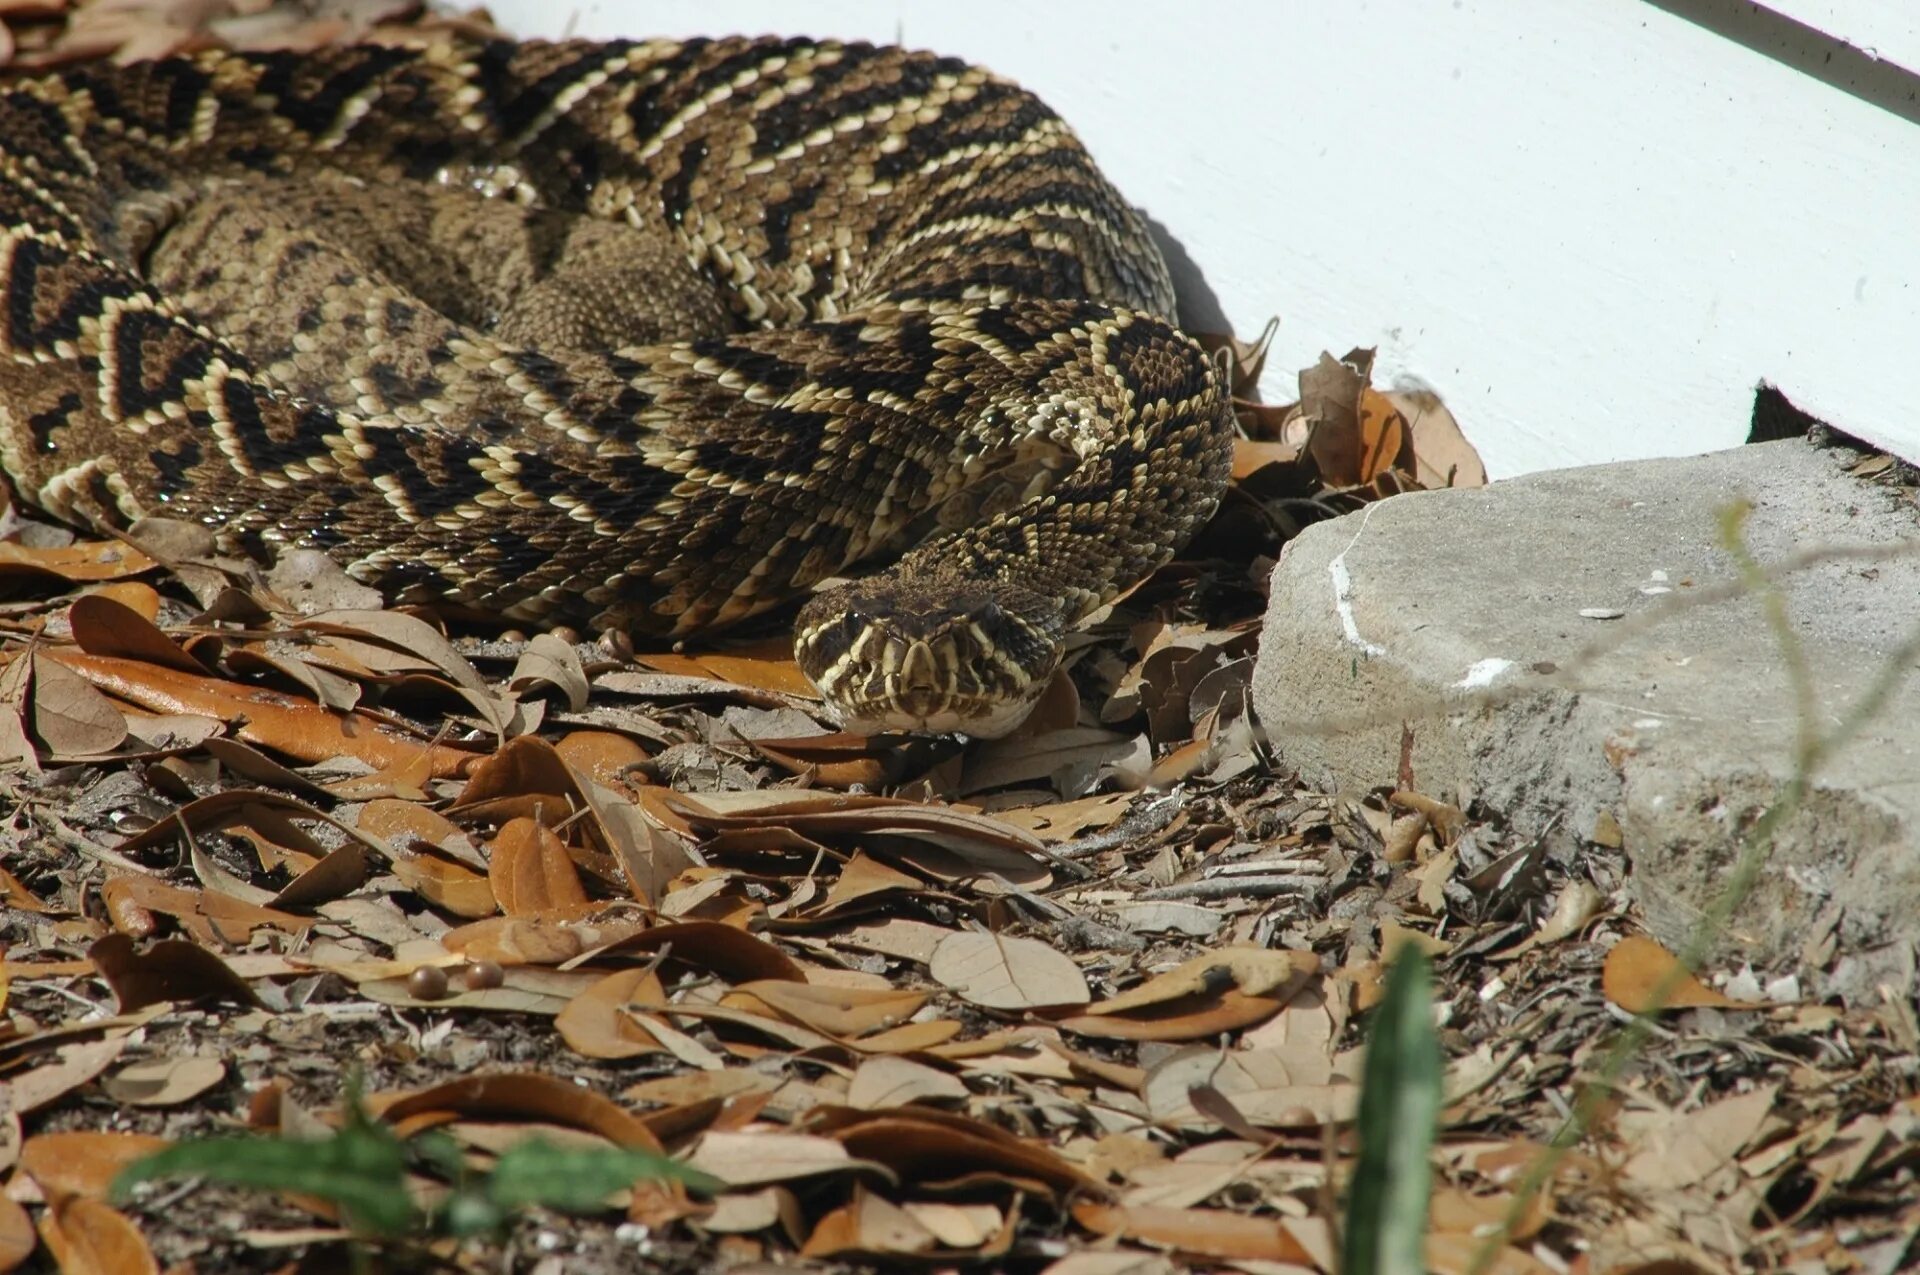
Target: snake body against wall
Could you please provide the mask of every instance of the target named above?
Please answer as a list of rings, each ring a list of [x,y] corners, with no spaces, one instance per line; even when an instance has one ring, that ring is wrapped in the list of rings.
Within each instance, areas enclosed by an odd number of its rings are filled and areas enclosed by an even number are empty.
[[[1173,293],[1161,255],[1067,127],[1031,93],[960,61],[894,49],[793,40],[718,40],[207,55],[0,83],[0,461],[25,500],[67,520],[117,525],[155,513],[213,523],[235,548],[319,547],[389,593],[531,621],[584,620],[653,635],[685,634],[738,621],[833,577],[978,478],[1017,463],[1050,465],[1057,477],[1019,503],[918,548],[869,578],[815,592],[796,624],[800,662],[853,728],[1002,732],[1017,721],[1049,677],[1072,625],[1168,558],[1213,510],[1226,477],[1233,420],[1224,384],[1202,349],[1170,323]]]

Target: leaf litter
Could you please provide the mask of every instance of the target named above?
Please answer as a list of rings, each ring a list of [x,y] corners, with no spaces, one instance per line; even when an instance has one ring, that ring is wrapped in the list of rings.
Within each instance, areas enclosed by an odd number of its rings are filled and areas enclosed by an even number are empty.
[[[1474,803],[1417,787],[1320,795],[1275,772],[1246,703],[1268,566],[1300,526],[1401,490],[1485,481],[1477,456],[1437,397],[1374,388],[1369,350],[1304,370],[1293,406],[1241,401],[1233,489],[1193,548],[1099,617],[1027,728],[1000,742],[871,740],[837,733],[776,638],[643,652],[571,635],[447,631],[430,612],[386,608],[318,557],[259,568],[218,558],[200,529],[157,523],[104,543],[17,519],[0,547],[0,940],[1,1272],[39,1259],[69,1271],[309,1269],[349,1234],[323,1200],[210,1187],[112,1204],[107,1187],[127,1163],[184,1139],[231,1129],[320,1138],[343,1126],[347,1067],[365,1072],[373,1117],[402,1137],[445,1131],[473,1167],[530,1143],[668,1154],[718,1182],[711,1196],[645,1179],[578,1217],[537,1210],[488,1247],[435,1247],[453,1267],[516,1270],[563,1246],[570,1270],[697,1269],[804,1258],[820,1266],[1003,1264],[1055,1271],[1331,1271],[1368,1016],[1393,951],[1410,943],[1436,955],[1447,1072],[1426,1263],[1459,1272],[1506,1217],[1493,1271],[1894,1270],[1920,1227],[1912,997],[1866,1006],[1811,1005],[1738,969],[1688,975],[1619,908],[1620,841],[1598,833],[1579,864],[1548,863]],[[484,18],[426,18],[410,4],[0,2],[0,64],[143,56],[215,42],[255,48],[484,28]],[[1656,988],[1671,988],[1657,1033],[1531,1206],[1512,1192],[1598,1070],[1604,1047]],[[1213,338],[1245,393],[1265,347]]]

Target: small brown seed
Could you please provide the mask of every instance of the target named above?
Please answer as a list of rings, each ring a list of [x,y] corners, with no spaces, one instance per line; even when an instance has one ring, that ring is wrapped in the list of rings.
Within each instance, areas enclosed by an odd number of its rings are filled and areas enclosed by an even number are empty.
[[[445,971],[437,966],[421,966],[413,971],[408,979],[409,994],[419,1000],[439,1000],[447,995],[449,982]]]
[[[500,987],[504,980],[504,971],[497,962],[489,960],[471,962],[462,969],[463,980],[468,990],[482,990]]]

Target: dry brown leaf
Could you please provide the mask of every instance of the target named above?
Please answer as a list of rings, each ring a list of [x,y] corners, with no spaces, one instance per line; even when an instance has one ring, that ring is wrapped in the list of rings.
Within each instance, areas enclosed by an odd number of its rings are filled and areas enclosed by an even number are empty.
[[[927,1259],[942,1247],[937,1237],[902,1207],[868,1191],[857,1183],[848,1203],[823,1215],[800,1249],[801,1257],[812,1258],[859,1255],[877,1259],[908,1257]]]
[[[1060,1018],[1057,1023],[1063,1030],[1099,1039],[1149,1040],[1167,1042],[1205,1039],[1265,1022],[1286,1007],[1284,995],[1251,995],[1230,987],[1216,993],[1197,995],[1181,1000],[1147,1006],[1118,1014],[1097,1015],[1083,1014]]]
[[[462,1079],[412,1092],[370,1096],[367,1106],[384,1119],[411,1132],[451,1117],[544,1121],[596,1134],[620,1146],[662,1152],[659,1142],[638,1117],[603,1096],[555,1077],[526,1072],[505,1072]]]
[[[128,1044],[129,1028],[109,1029],[97,1039],[72,1041],[58,1046],[51,1061],[8,1076],[6,1094],[12,1109],[21,1113],[32,1112],[96,1078],[118,1057]]]
[[[617,790],[630,786],[632,769],[647,761],[649,754],[643,746],[628,736],[609,731],[583,729],[572,731],[554,744],[555,750],[559,757],[576,771],[607,787]]]
[[[391,866],[394,875],[428,902],[460,918],[472,920],[490,916],[505,910],[497,900],[492,881],[462,864],[433,852],[422,852],[395,858]]]
[[[402,852],[431,850],[447,856],[472,869],[484,871],[488,861],[472,844],[466,833],[444,815],[418,802],[380,797],[368,802],[360,810],[355,826],[362,831],[383,840]]]
[[[1629,1113],[1620,1120],[1621,1131],[1637,1149],[1620,1171],[1625,1178],[1643,1188],[1673,1190],[1698,1184],[1719,1168],[1732,1162],[1760,1134],[1772,1112],[1780,1086],[1770,1083],[1691,1112]]]
[[[1464,435],[1458,423],[1437,395],[1427,390],[1389,392],[1386,396],[1407,423],[1407,445],[1402,454],[1403,465],[1411,453],[1411,464],[1405,464],[1421,487],[1430,489],[1485,486],[1488,480],[1483,461]]]
[[[818,692],[799,670],[791,657],[791,645],[782,637],[751,647],[739,647],[731,650],[688,654],[668,653],[636,653],[634,662],[662,673],[711,679],[748,689],[811,700],[819,699]]]
[[[1634,935],[1620,939],[1608,952],[1602,971],[1602,989],[1608,1000],[1631,1013],[1645,1013],[1660,1009],[1707,1007],[1734,1009],[1767,1009],[1766,1003],[1744,1002],[1715,991],[1681,968],[1677,957],[1650,937]],[[1665,980],[1672,980],[1667,995],[1656,1004],[1655,994]]]
[[[931,1191],[966,1183],[1003,1185],[1007,1192],[1104,1194],[1100,1187],[1080,1170],[1041,1143],[1019,1137],[972,1117],[920,1107],[870,1112],[844,1107],[818,1107],[807,1115],[807,1129],[837,1139],[853,1157],[886,1165],[900,1181],[915,1183]]]
[[[607,974],[571,1001],[555,1018],[555,1027],[568,1046],[584,1056],[601,1059],[620,1059],[661,1052],[663,1048],[656,1036],[636,1020],[629,1007],[664,1008],[669,1001],[656,971],[650,968],[636,968]]]
[[[239,722],[237,737],[310,763],[351,755],[380,770],[402,766],[426,754],[435,778],[462,776],[477,758],[473,752],[408,736],[388,722],[360,712],[335,714],[310,701],[261,688],[244,686],[115,657],[92,656],[79,651],[61,650],[44,653],[104,691],[154,712],[192,714]]]
[[[910,990],[824,986],[783,980],[763,980],[739,985],[720,1003],[749,1010],[764,1009],[819,1032],[844,1039],[856,1038],[900,1024],[916,1013],[927,1000],[926,993]]]
[[[84,651],[92,655],[118,657],[166,667],[197,676],[206,675],[207,669],[163,633],[148,616],[103,591],[80,597],[69,607],[68,614],[74,642]]]
[[[19,1268],[36,1249],[38,1242],[32,1221],[22,1206],[9,1197],[0,1194],[0,1272],[10,1272]],[[6,52],[4,36],[0,36],[0,65],[4,65],[4,57]]]
[[[531,638],[508,680],[508,688],[516,694],[524,696],[543,687],[550,687],[560,692],[571,712],[580,713],[587,705],[589,689],[588,678],[578,653],[572,645],[550,633],[539,633]]]
[[[1234,438],[1231,477],[1234,482],[1244,482],[1269,465],[1292,465],[1298,463],[1301,451],[1297,444],[1279,441],[1244,438]]]
[[[794,775],[804,775],[816,786],[842,792],[857,786],[870,790],[892,787],[911,774],[922,773],[939,759],[958,754],[954,742],[922,736],[890,741],[840,732],[799,738],[747,738],[746,743],[756,752]]]
[[[1264,995],[1317,973],[1320,959],[1311,951],[1236,946],[1197,956],[1125,992],[1085,1007],[1083,1015],[1119,1014],[1233,988],[1254,996]]]
[[[1209,1128],[1215,1121],[1193,1106],[1192,1095],[1197,1088],[1210,1088],[1231,1104],[1242,1120],[1260,1128],[1308,1128],[1351,1119],[1357,1107],[1358,1087],[1334,1071],[1325,1041],[1311,1038],[1281,1046],[1222,1052],[1197,1044],[1162,1058],[1149,1069],[1141,1090],[1153,1119],[1170,1127]]]
[[[1076,1222],[1096,1234],[1129,1238],[1213,1258],[1295,1263],[1312,1268],[1315,1255],[1295,1237],[1286,1219],[1258,1217],[1217,1209],[1179,1208],[1146,1205],[1124,1206],[1090,1201],[1078,1201],[1071,1211]]]
[[[248,985],[215,954],[184,940],[162,940],[141,953],[132,939],[122,934],[109,934],[88,948],[88,956],[116,996],[119,1013],[126,1014],[162,1002],[184,1003],[202,1000],[257,1007],[258,1001]]]
[[[21,1148],[20,1166],[48,1196],[76,1195],[103,1200],[117,1175],[133,1162],[171,1145],[167,1138],[146,1134],[87,1130],[44,1133],[28,1138]]]
[[[529,818],[516,818],[504,825],[492,843],[488,881],[503,913],[513,916],[541,913],[564,915],[582,914],[591,903],[565,844],[553,831]]]
[[[156,569],[159,564],[145,554],[121,542],[83,542],[63,547],[29,547],[10,541],[0,541],[0,578],[26,579],[38,575],[72,583],[123,579]]]
[[[1087,1004],[1091,997],[1084,975],[1072,960],[1054,947],[1036,940],[978,931],[962,931],[950,935],[935,949],[929,969],[930,976],[971,1003],[990,1009],[1019,1010]]]
[[[114,1100],[130,1107],[159,1107],[174,1106],[189,1101],[219,1084],[226,1078],[226,1065],[220,1058],[203,1055],[189,1055],[184,1057],[148,1059],[133,1063],[101,1081],[101,1088]]]
[[[127,720],[111,702],[83,678],[70,671],[43,649],[31,653],[33,691],[29,718],[34,734],[52,755],[59,757],[97,756],[115,751],[127,737]]]
[[[266,908],[217,891],[198,890],[170,885],[159,878],[131,872],[118,872],[106,878],[101,887],[103,899],[120,932],[136,937],[152,931],[151,922],[137,921],[129,928],[123,919],[154,912],[174,917],[197,941],[207,944],[225,943],[237,947],[246,945],[256,929],[270,928],[294,935],[311,927],[312,919]]]
[[[861,1168],[843,1144],[833,1138],[775,1131],[711,1132],[704,1135],[687,1159],[688,1165],[737,1188],[792,1181]]]
[[[1126,814],[1138,794],[1123,791],[1089,796],[1073,800],[994,811],[992,817],[1032,833],[1049,842],[1067,841],[1088,833],[1110,827]]]
[[[104,1202],[82,1196],[69,1196],[52,1201],[40,1220],[40,1234],[63,1275],[158,1275],[159,1265],[133,1221]]]
[[[690,921],[652,926],[604,947],[602,955],[620,952],[665,952],[671,960],[737,982],[759,979],[805,982],[805,972],[777,947],[738,928],[712,921]]]
[[[970,1096],[965,1083],[947,1072],[898,1056],[879,1056],[866,1059],[859,1065],[849,1083],[847,1097],[848,1106],[868,1110],[903,1107],[920,1103],[961,1104]]]

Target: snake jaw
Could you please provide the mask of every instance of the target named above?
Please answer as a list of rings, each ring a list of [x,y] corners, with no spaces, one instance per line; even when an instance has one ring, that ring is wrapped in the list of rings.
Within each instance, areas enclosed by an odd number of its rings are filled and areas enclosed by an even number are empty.
[[[796,660],[846,729],[857,733],[960,734],[993,739],[1011,732],[1028,716],[1058,665],[1062,652],[1061,625],[1040,598],[1013,587],[878,579],[821,593],[802,611],[796,626]]]

